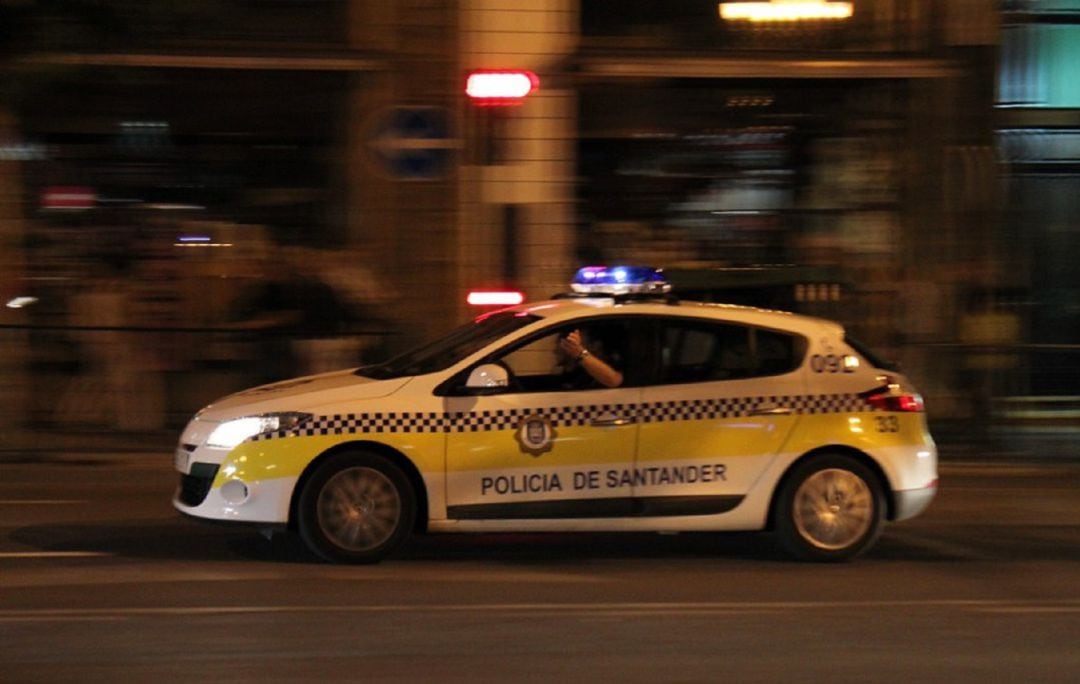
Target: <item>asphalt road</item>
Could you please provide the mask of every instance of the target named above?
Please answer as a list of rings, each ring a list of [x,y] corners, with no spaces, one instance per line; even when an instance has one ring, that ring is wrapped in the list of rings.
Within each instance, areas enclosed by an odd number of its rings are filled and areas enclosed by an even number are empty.
[[[825,681],[1080,682],[1080,468],[1075,465],[944,465],[940,495],[924,517],[889,527],[872,553],[853,563],[831,566],[788,563],[763,535],[482,535],[420,538],[381,566],[333,566],[316,561],[290,539],[266,540],[249,530],[201,524],[178,517],[168,502],[175,483],[168,455],[122,455],[0,463],[0,682],[102,681],[441,681],[816,682]]]

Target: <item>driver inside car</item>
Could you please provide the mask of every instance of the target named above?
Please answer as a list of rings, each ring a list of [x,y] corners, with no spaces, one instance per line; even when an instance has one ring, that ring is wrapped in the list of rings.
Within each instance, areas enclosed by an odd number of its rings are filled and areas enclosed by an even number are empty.
[[[619,387],[623,382],[623,373],[604,358],[603,345],[599,340],[586,338],[578,328],[559,339],[558,348],[560,365],[564,368],[564,374],[571,376],[582,371],[596,383],[605,388]],[[590,384],[586,383],[570,383],[578,387]]]

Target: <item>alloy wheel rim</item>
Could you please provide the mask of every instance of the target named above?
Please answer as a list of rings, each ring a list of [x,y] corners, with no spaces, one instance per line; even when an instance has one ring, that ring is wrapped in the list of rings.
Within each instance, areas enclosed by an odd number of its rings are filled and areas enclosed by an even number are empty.
[[[862,478],[848,470],[832,468],[819,471],[807,478],[798,488],[794,497],[793,513],[794,521],[800,536],[816,548],[833,551],[847,548],[856,543],[866,535],[872,527],[875,503],[870,488]]]
[[[367,467],[353,467],[342,470],[330,478],[320,492],[317,503],[317,513],[319,526],[330,542],[347,551],[362,552],[376,548],[391,538],[398,526],[402,511],[401,499],[397,489],[387,476],[380,471]]]

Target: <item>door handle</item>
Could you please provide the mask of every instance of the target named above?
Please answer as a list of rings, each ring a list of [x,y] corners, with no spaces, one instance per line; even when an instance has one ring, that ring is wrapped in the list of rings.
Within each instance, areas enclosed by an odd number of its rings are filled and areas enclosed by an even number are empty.
[[[629,425],[635,422],[634,418],[620,417],[608,417],[610,418],[596,419],[592,421],[589,425],[599,427],[615,427]]]
[[[768,416],[789,415],[794,411],[789,407],[763,407],[749,411],[751,416]]]

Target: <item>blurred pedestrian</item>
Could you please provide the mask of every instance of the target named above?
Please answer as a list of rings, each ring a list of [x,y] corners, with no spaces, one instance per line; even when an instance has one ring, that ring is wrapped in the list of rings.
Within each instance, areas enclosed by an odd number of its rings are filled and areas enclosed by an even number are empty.
[[[159,375],[153,374],[152,354],[133,333],[131,316],[132,296],[129,261],[125,254],[113,253],[98,258],[91,263],[91,272],[83,287],[70,299],[69,320],[80,356],[79,371],[68,384],[57,406],[58,423],[86,427],[117,429],[125,431],[145,431],[159,429],[164,421],[164,389]]]
[[[392,323],[390,314],[401,296],[385,283],[380,281],[369,266],[374,261],[369,251],[356,247],[343,247],[314,254],[308,263],[319,264],[318,276],[330,286],[341,300],[345,320],[335,337],[324,338],[309,346],[314,354],[312,361],[323,370],[331,370],[384,360],[387,356],[386,350],[389,343],[387,331],[400,329],[400,325]]]
[[[992,436],[990,429],[994,420],[993,401],[1000,389],[1009,385],[1007,376],[1017,366],[1015,345],[1019,338],[1019,319],[1015,312],[1006,309],[995,302],[991,292],[984,288],[979,288],[969,294],[967,307],[960,320],[958,337],[966,350],[963,366],[964,385],[971,404],[971,433],[974,438],[988,444]]]
[[[254,362],[262,382],[270,382],[294,376],[336,369],[319,358],[319,350],[325,341],[345,336],[352,323],[352,314],[345,299],[319,275],[320,253],[298,248],[280,248],[262,264],[260,276],[237,300],[230,325],[231,329],[250,332],[256,349]],[[344,367],[359,365],[351,362]]]

